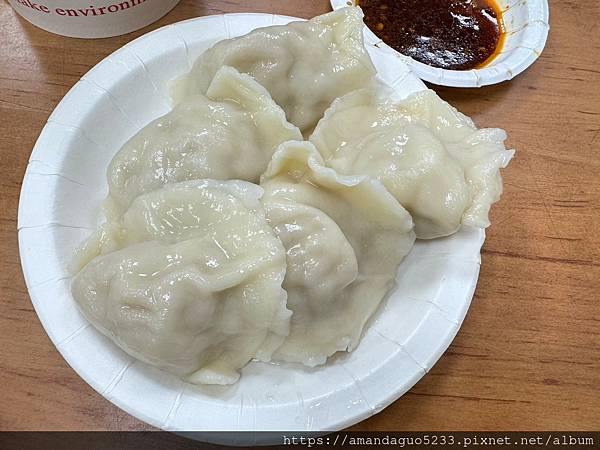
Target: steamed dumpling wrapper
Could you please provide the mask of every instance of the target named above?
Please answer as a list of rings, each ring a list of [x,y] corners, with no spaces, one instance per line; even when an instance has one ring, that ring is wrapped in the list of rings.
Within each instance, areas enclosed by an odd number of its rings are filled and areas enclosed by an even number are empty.
[[[243,36],[218,42],[199,57],[190,73],[176,82],[173,92],[176,103],[192,94],[206,92],[215,73],[224,65],[235,67],[241,72],[250,74],[267,89],[277,104],[283,108],[289,121],[300,128],[305,136],[309,134],[334,99],[356,89],[363,88],[375,77],[376,71],[364,47],[362,13],[359,7],[349,7],[316,17],[308,21],[293,22],[287,25],[259,28]]]
[[[119,221],[105,224],[83,246],[75,261],[77,267],[83,267],[75,277],[72,286],[73,296],[90,322],[127,352],[137,358],[172,372],[193,383],[210,384],[231,384],[238,379],[240,370],[253,356],[268,361],[272,352],[289,332],[290,311],[286,309],[286,294],[281,286],[286,268],[285,250],[266,221],[264,211],[259,201],[262,191],[258,186],[246,182],[202,180],[171,184],[137,198]]]
[[[283,286],[288,294],[288,308],[293,311],[290,335],[275,353],[273,358],[291,362],[299,362],[312,366],[325,363],[327,358],[338,351],[351,351],[358,345],[364,325],[392,287],[399,264],[412,247],[415,239],[411,217],[377,180],[361,176],[341,176],[326,166],[313,145],[308,142],[287,142],[279,148],[260,182],[265,191],[263,198],[268,220],[287,251],[287,271]]]
[[[506,150],[503,143],[506,138],[505,131],[498,129],[477,129],[470,119],[442,100],[431,90],[419,92],[400,102],[385,101],[378,98],[376,89],[365,89],[353,92],[335,101],[320,122],[310,138],[326,161],[327,165],[344,174],[365,174],[378,178],[413,217],[417,237],[427,239],[453,234],[463,224],[483,228],[489,226],[488,215],[491,205],[499,199],[502,192],[501,168],[506,167],[515,152]]]
[[[238,72],[231,67],[221,67],[212,80],[205,95],[199,94],[187,98],[166,115],[152,122],[130,139],[114,157],[108,169],[109,198],[106,204],[109,216],[118,216],[139,195],[158,188],[167,183],[203,178],[220,179],[240,179],[257,183],[278,145],[287,140],[301,138],[300,131],[286,121],[284,112],[273,101],[267,91],[249,76]]]

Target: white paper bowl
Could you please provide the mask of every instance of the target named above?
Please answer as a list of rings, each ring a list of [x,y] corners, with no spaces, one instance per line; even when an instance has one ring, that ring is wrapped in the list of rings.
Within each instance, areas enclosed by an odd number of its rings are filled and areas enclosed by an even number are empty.
[[[398,286],[374,318],[356,351],[333,358],[329,364],[317,369],[252,362],[244,369],[240,382],[230,387],[196,387],[131,358],[91,326],[80,313],[70,293],[67,266],[75,248],[98,223],[99,206],[106,193],[105,168],[120,146],[145,124],[170,110],[166,82],[188,71],[192,62],[202,51],[223,38],[246,33],[256,27],[287,23],[294,18],[264,14],[232,14],[204,17],[161,28],[126,45],[89,71],[68,93],[50,117],[33,150],[22,186],[18,220],[20,253],[27,286],[40,321],[61,354],[77,373],[103,396],[132,415],[156,427],[176,431],[243,430],[247,431],[278,430],[339,430],[377,413],[406,392],[430,369],[452,341],[466,313],[478,278],[483,231],[466,229],[449,238],[419,242],[398,271]],[[399,58],[371,46],[370,52],[383,80],[392,85],[400,97],[425,87]]]
[[[462,71],[437,68],[424,64],[398,52],[378,38],[369,28],[365,27],[365,38],[368,44],[389,50],[395,54],[406,63],[419,78],[437,85],[456,87],[479,87],[499,83],[511,79],[522,72],[535,62],[544,49],[549,30],[549,9],[547,0],[497,0],[504,11],[503,17],[506,30],[506,36],[502,50],[491,63],[483,68]],[[331,0],[331,4],[334,10],[355,4],[356,0]]]

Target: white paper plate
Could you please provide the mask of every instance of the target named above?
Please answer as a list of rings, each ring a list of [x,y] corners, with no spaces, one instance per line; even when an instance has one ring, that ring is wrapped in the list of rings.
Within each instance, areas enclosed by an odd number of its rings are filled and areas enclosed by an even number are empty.
[[[498,0],[498,4],[502,7],[504,24],[506,29],[506,37],[502,50],[496,58],[483,68],[462,71],[437,68],[424,64],[398,52],[379,39],[369,28],[365,27],[365,38],[369,45],[373,45],[391,51],[406,63],[419,78],[437,85],[456,87],[480,87],[498,83],[511,79],[522,72],[535,62],[544,49],[549,30],[549,8],[547,0]],[[357,0],[329,0],[334,10],[355,4]]]
[[[230,388],[190,386],[170,375],[132,359],[90,325],[79,312],[70,292],[67,266],[75,248],[99,222],[99,204],[106,194],[105,168],[120,146],[145,124],[170,110],[166,82],[189,70],[191,62],[208,47],[224,38],[245,33],[257,27],[286,23],[294,18],[263,14],[230,14],[199,18],[164,27],[133,41],[98,64],[71,89],[50,117],[35,146],[24,178],[19,209],[19,240],[22,265],[30,295],[43,326],[61,354],[79,375],[103,396],[132,415],[159,428],[176,431],[204,430],[339,430],[377,413],[403,394],[427,372],[450,344],[466,313],[477,281],[484,231],[465,229],[450,238],[418,243],[398,272],[398,287],[377,314],[356,351],[336,357],[328,364],[317,369],[252,362],[244,369],[240,382]],[[370,51],[381,76],[401,97],[425,87],[396,56],[371,47]]]

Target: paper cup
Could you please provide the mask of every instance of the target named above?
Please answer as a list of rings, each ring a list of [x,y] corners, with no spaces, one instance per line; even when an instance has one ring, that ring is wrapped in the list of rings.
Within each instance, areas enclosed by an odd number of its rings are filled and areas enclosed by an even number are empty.
[[[134,31],[154,22],[169,12],[181,0],[38,0],[8,0],[17,13],[36,26],[50,32],[70,37],[85,38],[100,38],[121,35]]]
[[[535,62],[544,49],[549,30],[549,9],[547,0],[498,0],[498,4],[502,9],[506,36],[501,50],[491,62],[482,68],[469,70],[449,70],[433,67],[415,60],[398,52],[381,40],[370,28],[365,27],[365,39],[367,43],[395,53],[421,79],[437,85],[456,87],[480,87],[498,83],[511,79],[525,70]],[[333,10],[357,4],[356,0],[330,0]]]

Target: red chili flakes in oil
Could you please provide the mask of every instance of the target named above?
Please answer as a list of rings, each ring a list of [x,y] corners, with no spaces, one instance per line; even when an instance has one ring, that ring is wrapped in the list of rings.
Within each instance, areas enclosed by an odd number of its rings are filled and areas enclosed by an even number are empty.
[[[380,39],[401,53],[409,56],[418,61],[436,67],[454,70],[466,70],[480,67],[493,58],[501,46],[504,31],[501,10],[493,0],[358,0],[365,15],[365,23]]]

